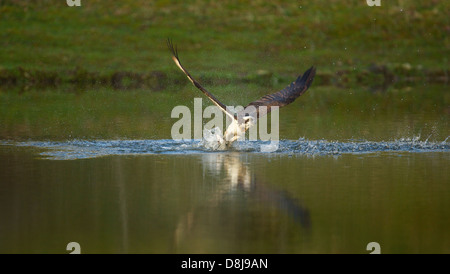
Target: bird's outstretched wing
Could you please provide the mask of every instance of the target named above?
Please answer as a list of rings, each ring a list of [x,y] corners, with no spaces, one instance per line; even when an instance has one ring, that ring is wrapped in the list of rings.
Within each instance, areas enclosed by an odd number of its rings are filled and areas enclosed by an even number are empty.
[[[239,112],[237,116],[241,117],[249,115],[255,118],[261,117],[267,114],[271,111],[271,107],[275,106],[282,107],[287,105],[293,102],[297,98],[304,93],[310,86],[314,78],[316,71],[315,67],[311,67],[302,75],[301,75],[293,82],[288,86],[282,90],[275,93],[266,95],[259,99],[255,101],[250,103],[243,111]],[[247,108],[250,106],[254,106],[256,108]],[[266,108],[258,108],[262,106],[266,106]]]
[[[167,40],[167,45],[172,54],[172,58],[176,65],[184,72],[187,77],[193,84],[196,87],[204,93],[213,103],[219,107],[222,111],[233,119],[236,119],[234,115],[229,111],[228,111],[226,106],[222,103],[213,95],[198,83],[182,65],[179,59],[177,50],[170,39]]]

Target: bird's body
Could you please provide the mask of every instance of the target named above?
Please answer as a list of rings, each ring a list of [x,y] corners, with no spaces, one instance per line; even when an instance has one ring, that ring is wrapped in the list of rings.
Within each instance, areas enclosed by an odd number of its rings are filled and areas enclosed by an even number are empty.
[[[291,103],[308,89],[314,78],[316,70],[313,66],[302,75],[300,75],[297,79],[284,89],[275,93],[266,95],[246,106],[243,111],[233,113],[227,109],[226,105],[222,103],[213,95],[198,83],[181,64],[176,48],[173,45],[169,39],[168,41],[168,46],[172,53],[172,58],[175,63],[185,74],[192,83],[196,87],[200,90],[222,111],[231,118],[232,121],[223,135],[218,137],[216,140],[218,143],[218,149],[222,150],[227,148],[235,141],[245,134],[246,130],[247,130],[256,123],[257,119],[271,112],[272,107],[281,107]]]
[[[245,131],[255,124],[253,122],[249,122],[245,123],[246,122],[239,123],[237,119],[233,119],[233,120],[227,128],[223,136],[223,142],[219,145],[219,149],[223,150],[224,149],[228,148],[231,144],[245,134]]]

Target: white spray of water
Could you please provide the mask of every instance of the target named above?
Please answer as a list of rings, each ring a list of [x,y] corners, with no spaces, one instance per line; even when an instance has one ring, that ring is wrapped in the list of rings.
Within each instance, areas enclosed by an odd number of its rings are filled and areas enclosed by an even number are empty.
[[[218,150],[224,142],[223,137],[223,135],[220,128],[219,127],[215,127],[210,130],[206,129],[203,130],[203,138],[201,144],[201,145],[207,149],[216,150]]]

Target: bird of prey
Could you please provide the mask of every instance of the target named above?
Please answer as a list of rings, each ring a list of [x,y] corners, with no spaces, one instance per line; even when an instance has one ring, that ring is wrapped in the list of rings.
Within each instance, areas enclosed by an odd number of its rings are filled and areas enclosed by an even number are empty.
[[[243,109],[245,110],[233,114],[229,109],[212,94],[208,91],[197,81],[189,73],[182,65],[178,56],[177,49],[169,38],[167,41],[167,45],[172,54],[172,58],[175,63],[184,73],[194,86],[204,93],[220,110],[230,117],[232,121],[223,135],[223,137],[219,139],[219,149],[224,149],[228,147],[248,130],[252,126],[255,124],[257,119],[269,113],[272,107],[282,107],[291,103],[301,95],[305,93],[312,83],[316,72],[316,70],[313,66],[307,70],[304,74],[299,76],[295,81],[285,88],[275,93],[266,95],[257,100],[250,103]]]

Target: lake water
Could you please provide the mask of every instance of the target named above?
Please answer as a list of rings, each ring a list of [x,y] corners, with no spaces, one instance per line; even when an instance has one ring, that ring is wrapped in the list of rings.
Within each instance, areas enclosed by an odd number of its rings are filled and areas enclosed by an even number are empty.
[[[424,101],[423,106],[413,100],[409,90],[400,95],[415,106],[400,108],[396,95],[365,95],[360,112],[369,114],[354,115],[356,107],[352,105],[340,108],[333,104],[329,113],[316,108],[304,109],[303,130],[295,116],[302,112],[301,103],[280,110],[280,147],[275,153],[260,153],[261,142],[242,142],[229,151],[216,152],[204,148],[199,141],[170,141],[170,127],[147,126],[144,133],[152,130],[160,138],[140,138],[109,135],[104,138],[91,138],[86,128],[107,128],[101,120],[90,120],[83,126],[75,125],[62,118],[52,118],[47,124],[39,120],[39,114],[52,117],[46,109],[52,95],[44,94],[48,101],[34,101],[37,105],[30,114],[10,114],[16,108],[22,109],[23,98],[5,94],[2,111],[10,116],[4,118],[0,146],[0,253],[70,253],[65,248],[70,241],[80,243],[81,253],[368,253],[367,243],[378,242],[382,253],[450,253],[450,156],[448,96],[440,95]],[[74,109],[88,94],[75,96],[58,94],[57,102],[65,95]],[[118,114],[115,121],[125,129],[127,119]],[[86,120],[81,111],[75,110],[75,121]],[[306,101],[324,104],[322,100],[311,97]],[[87,138],[75,134],[78,126],[83,133]],[[373,108],[385,104],[381,113]],[[445,94],[445,86],[435,94]],[[385,97],[397,99],[390,103]]]

